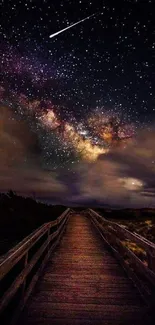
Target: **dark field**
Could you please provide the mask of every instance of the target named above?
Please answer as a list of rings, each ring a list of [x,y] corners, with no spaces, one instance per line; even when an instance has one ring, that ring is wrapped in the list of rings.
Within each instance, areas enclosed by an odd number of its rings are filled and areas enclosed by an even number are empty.
[[[20,241],[44,223],[54,220],[67,208],[63,206],[52,206],[37,202],[31,198],[27,198],[21,197],[11,191],[7,194],[0,194],[0,255],[6,253],[11,247],[16,245]]]

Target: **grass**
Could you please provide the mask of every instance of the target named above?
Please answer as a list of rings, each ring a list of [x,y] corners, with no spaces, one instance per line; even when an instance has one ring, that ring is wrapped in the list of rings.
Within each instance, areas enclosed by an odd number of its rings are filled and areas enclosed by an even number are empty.
[[[117,220],[117,224],[118,223],[122,225],[126,227],[125,228],[132,232],[134,232],[146,238],[150,241],[154,243],[155,243],[155,218],[148,219],[142,218],[144,219],[132,220]]]
[[[155,243],[155,209],[123,209],[119,210],[101,209],[96,209],[96,213],[97,212],[101,215],[107,219],[122,225],[126,227],[129,231],[138,233],[140,235]]]
[[[112,210],[98,209],[97,212],[105,218],[121,225],[131,232],[136,233],[142,236],[152,242],[155,243],[155,210],[153,209],[130,209],[116,210]],[[134,242],[130,240],[126,240],[122,238],[121,241],[122,245],[126,247],[131,251],[147,266],[147,255],[145,250],[141,246]],[[127,261],[128,261],[128,257],[126,256]]]

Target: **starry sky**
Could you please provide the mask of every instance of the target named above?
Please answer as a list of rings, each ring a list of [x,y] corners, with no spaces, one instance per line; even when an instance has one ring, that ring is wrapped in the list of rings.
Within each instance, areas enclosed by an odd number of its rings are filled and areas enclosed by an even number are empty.
[[[65,0],[61,1],[37,0],[21,1],[1,0],[0,5],[1,16],[0,21],[0,191],[6,191],[11,189],[23,195],[29,195],[54,204],[97,206],[134,207],[155,206],[154,198],[155,194],[155,132],[154,128],[155,120],[155,31],[154,20],[155,0],[121,0],[117,1],[111,0],[99,1]],[[50,36],[80,21],[80,23],[51,38]]]

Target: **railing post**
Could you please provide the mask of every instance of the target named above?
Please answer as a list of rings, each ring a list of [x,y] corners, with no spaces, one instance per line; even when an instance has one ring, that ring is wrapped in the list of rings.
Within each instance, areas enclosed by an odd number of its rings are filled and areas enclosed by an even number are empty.
[[[57,232],[59,227],[58,224],[58,217],[56,220],[56,226]]]
[[[27,251],[24,257],[24,270],[27,265],[28,261],[28,251]],[[24,297],[26,284],[26,277],[25,279],[22,286],[22,299]]]
[[[50,228],[49,226],[47,234],[48,242],[47,251],[48,249],[48,256],[49,258],[49,254],[50,250],[49,248],[50,240]]]
[[[155,273],[155,252],[150,249],[149,250],[147,253],[148,268]]]

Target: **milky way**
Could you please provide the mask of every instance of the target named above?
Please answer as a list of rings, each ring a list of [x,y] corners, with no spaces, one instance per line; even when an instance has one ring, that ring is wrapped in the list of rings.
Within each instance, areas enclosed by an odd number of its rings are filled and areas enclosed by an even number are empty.
[[[37,0],[21,1],[4,0],[0,3],[2,14],[1,24],[0,53],[0,113],[3,117],[3,111],[9,112],[6,119],[1,118],[0,128],[3,138],[7,139],[5,128],[7,118],[12,125],[23,125],[27,132],[26,136],[33,139],[34,147],[29,153],[32,160],[36,159],[40,170],[55,171],[58,177],[66,178],[66,172],[71,172],[67,182],[71,182],[71,177],[82,164],[92,166],[98,163],[102,157],[106,157],[116,151],[122,152],[130,151],[140,133],[144,130],[149,139],[150,129],[154,124],[155,114],[154,73],[155,75],[154,58],[155,44],[154,31],[153,0],[145,1],[99,1],[60,1]],[[93,14],[97,12],[96,16],[66,31],[55,38],[50,39],[49,36]],[[25,153],[24,165],[29,167],[30,161]],[[130,180],[134,176],[127,175]],[[2,140],[4,153],[5,145]]]
[[[129,139],[133,138],[136,133],[136,129],[141,127],[139,121],[134,119],[134,114],[127,113],[123,107],[115,105],[110,109],[104,106],[100,106],[90,107],[86,114],[83,114],[81,109],[81,117],[75,115],[73,110],[68,108],[67,103],[67,96],[63,106],[60,97],[56,104],[54,96],[50,95],[52,82],[55,87],[63,87],[66,83],[68,77],[64,75],[63,68],[63,64],[60,64],[60,68],[56,67],[56,62],[52,64],[48,62],[44,63],[38,57],[31,57],[31,55],[21,54],[18,50],[4,42],[2,45],[2,52],[1,71],[3,79],[1,89],[1,102],[11,106],[13,111],[22,118],[28,119],[31,126],[37,134],[40,141],[44,166],[55,168],[60,167],[64,167],[67,162],[73,164],[83,159],[89,161],[93,161],[97,159],[99,155],[107,152],[112,148],[119,145],[125,147]],[[54,151],[56,160],[52,159]]]

